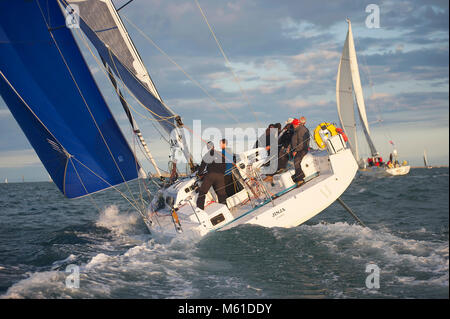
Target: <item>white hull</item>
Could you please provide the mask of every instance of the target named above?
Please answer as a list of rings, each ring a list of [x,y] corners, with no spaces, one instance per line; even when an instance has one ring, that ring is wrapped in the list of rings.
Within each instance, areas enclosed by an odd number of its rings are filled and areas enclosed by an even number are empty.
[[[149,228],[152,233],[163,233],[167,235],[204,236],[210,232],[226,230],[242,224],[253,224],[268,227],[280,227],[289,228],[298,226],[320,213],[340,197],[353,180],[358,168],[350,149],[342,149],[338,153],[330,155],[325,151],[316,151],[309,155],[310,164],[314,162],[317,171],[312,174],[306,174],[306,183],[298,187],[291,181],[292,185],[288,187],[283,187],[283,181],[288,184],[293,170],[274,176],[275,187],[268,183],[264,183],[270,193],[274,195],[253,205],[249,202],[234,206],[227,200],[228,206],[216,203],[212,203],[205,207],[205,211],[195,208],[196,196],[180,202],[182,204],[178,206],[177,214],[183,232],[177,232],[169,208],[157,213],[153,221],[153,225]],[[177,199],[192,185],[194,179],[186,179],[175,187],[179,193]],[[213,224],[221,214],[223,217],[219,223]],[[249,196],[245,195],[244,200]]]
[[[408,174],[410,170],[410,166],[409,165],[407,166],[403,166],[395,168],[392,168],[386,169],[386,173],[393,176],[404,175]]]
[[[410,170],[410,166],[409,165],[407,166],[403,166],[391,168],[381,167],[371,167],[360,169],[359,168],[359,172],[363,175],[368,176],[376,176],[380,177],[389,176],[399,176],[408,174]]]

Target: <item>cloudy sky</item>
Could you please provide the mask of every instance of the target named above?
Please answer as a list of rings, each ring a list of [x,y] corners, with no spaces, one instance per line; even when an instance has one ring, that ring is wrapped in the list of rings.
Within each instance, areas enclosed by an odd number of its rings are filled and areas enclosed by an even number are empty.
[[[392,149],[389,140],[394,142],[401,158],[407,160],[413,165],[422,165],[422,153],[426,149],[430,163],[449,165],[449,20],[448,1],[334,1],[210,0],[198,0],[230,62],[226,63],[197,5],[195,0],[134,0],[119,12],[164,101],[192,128],[193,120],[201,120],[202,128],[261,127],[293,117],[306,116],[311,131],[318,123],[325,121],[338,123],[336,104],[336,74],[347,30],[346,17],[351,19],[369,121],[375,144],[385,158]],[[18,182],[24,174],[26,180],[46,180],[48,175],[4,103],[0,98],[0,178]],[[108,80],[86,48],[79,44],[103,93],[125,134],[130,135],[126,118]],[[149,114],[137,104],[135,116],[161,168],[167,168],[168,152],[167,145],[155,128],[153,122],[143,118]],[[372,12],[366,12],[366,7],[372,3],[379,7],[379,28],[369,28],[365,21]],[[169,56],[171,61],[155,47],[150,39]],[[117,8],[128,1],[114,0]],[[368,152],[368,147],[361,142],[361,152]],[[178,66],[182,68],[194,82],[181,72]],[[149,171],[151,166],[143,164]]]

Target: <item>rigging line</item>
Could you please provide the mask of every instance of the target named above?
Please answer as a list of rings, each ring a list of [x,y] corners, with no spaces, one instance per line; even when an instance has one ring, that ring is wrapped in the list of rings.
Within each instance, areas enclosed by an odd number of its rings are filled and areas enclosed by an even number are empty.
[[[139,193],[139,198],[142,205],[142,209],[145,210],[146,205],[143,199],[143,193],[141,185],[141,181],[142,180],[138,179]],[[139,166],[136,153],[136,139],[133,139],[133,146],[135,157],[136,170],[139,175]],[[132,127],[129,127],[133,135],[134,131]]]
[[[375,109],[378,114],[377,114],[381,120],[380,122],[384,129],[383,131],[386,137],[390,140],[392,140],[392,138],[389,127],[386,127],[383,122],[382,113],[375,96],[375,90],[374,88],[371,74],[365,55],[362,55],[363,63],[363,68],[366,70],[369,82],[369,86],[371,90],[371,96],[374,102],[373,104]],[[359,46],[359,41],[357,38],[356,41]],[[372,108],[372,104],[371,102],[371,106]]]
[[[99,60],[98,59],[92,51],[87,43],[86,39],[81,35],[83,34],[79,31],[79,35],[81,39],[82,37],[83,43],[89,50],[91,54],[95,59],[98,65],[107,77],[107,73],[111,76],[113,77],[113,75],[110,69],[111,68],[106,68],[105,64],[100,64]],[[127,106],[133,110],[141,116],[152,121],[154,121],[157,119],[153,119],[145,116],[136,111],[125,99],[123,99]],[[139,147],[139,148],[149,161],[151,162],[140,146]],[[137,160],[136,155],[134,152],[135,161],[137,164]],[[123,96],[119,89],[119,91],[121,96],[123,97]],[[122,85],[123,87],[123,83],[122,81]],[[135,142],[133,139],[133,143]],[[120,195],[124,196],[123,194]],[[116,90],[118,89],[117,87]],[[126,199],[129,201],[127,198]]]
[[[78,178],[86,193],[86,194],[90,194],[89,193],[76,168],[72,160],[72,157],[70,157],[69,159],[68,157],[68,162],[70,161]],[[92,202],[98,211],[100,214],[101,212],[101,211],[94,199],[93,196],[88,196],[89,198]]]
[[[66,161],[64,174],[63,181],[63,191],[64,195],[66,195],[65,188],[65,184],[67,168],[68,161],[71,156],[72,156],[65,148],[62,144],[53,134],[50,130],[42,121],[37,115],[31,108],[28,104],[22,97],[15,88],[9,81],[4,74],[0,71],[0,74],[6,82],[30,112],[37,120],[48,133],[52,136],[62,149],[64,153],[67,157],[67,161]]]
[[[121,87],[125,87],[126,91],[128,91],[133,98],[145,109],[155,116],[160,118],[160,120],[156,118],[151,119],[142,115],[135,110],[133,108],[128,102],[127,105],[131,108],[137,113],[151,121],[161,122],[164,121],[168,121],[166,122],[175,127],[177,127],[171,122],[167,120],[177,117],[175,115],[167,117],[162,116],[154,112],[143,104],[142,103],[130,90],[125,84]],[[96,56],[92,51],[83,34],[81,31],[77,30],[78,33],[83,42],[83,44],[87,47],[89,51],[96,61],[98,65],[105,74],[106,76],[108,71],[110,70],[106,70],[105,66],[102,64],[100,62]],[[140,85],[144,85],[140,82],[140,80],[135,77],[135,75],[130,72],[130,73],[135,79],[139,81]],[[168,106],[161,102],[166,108]]]
[[[117,13],[119,11],[132,2],[134,0],[129,0],[129,1],[117,9],[116,8]]]
[[[124,25],[119,13],[115,10],[114,3],[113,5],[112,0],[108,0],[111,5],[113,10],[112,15],[113,13],[113,18],[117,19],[118,26],[120,26],[119,31],[123,31],[125,38],[129,41],[130,47],[131,50],[135,53],[137,61],[145,72],[146,74],[144,75],[148,76],[148,80],[146,84],[150,90],[154,89],[154,94],[156,98],[162,102],[162,99],[158,91],[158,90],[154,84],[152,79],[145,66],[140,55],[131,38],[127,30]],[[171,113],[176,114],[167,106],[166,106]],[[141,84],[145,87],[144,83]]]
[[[9,81],[6,77],[2,72],[0,69],[0,74],[6,82],[14,92],[17,96],[28,109],[32,114],[38,121],[43,127],[55,140],[63,149],[66,154],[69,154],[62,144],[61,143],[46,126],[42,121],[31,108],[28,104],[22,97],[15,88]]]
[[[142,148],[142,147],[138,142],[137,146],[138,144],[139,149],[144,156],[146,156],[146,157],[150,162],[150,160],[147,156]],[[157,166],[160,171],[167,172],[167,171],[158,166]]]
[[[255,112],[251,106],[250,102],[247,95],[243,89],[240,82],[239,78],[234,71],[229,60],[222,47],[211,26],[209,22],[198,1],[199,0],[194,0],[202,15],[220,51],[222,55],[225,60],[227,66],[230,70],[234,78],[234,79],[238,85],[242,95],[246,101],[252,112],[258,124],[258,125],[262,126]]]
[[[163,140],[168,144],[170,145],[170,143],[160,131],[157,127],[152,121],[151,123],[152,125],[157,131],[160,135]]]
[[[133,23],[125,16],[122,17],[131,25],[148,41],[162,54],[173,64],[192,82],[206,94],[213,102],[217,106],[226,112],[232,119],[238,123],[240,122],[233,114],[229,112],[227,108],[223,106],[204,88],[198,81],[194,79],[175,61],[164,51],[146,34]]]
[[[110,69],[105,67],[105,65],[100,63],[100,62],[89,46],[81,31],[79,31],[78,30],[79,36],[82,40],[83,44],[87,47],[89,51],[96,61],[97,64],[106,76],[108,76],[108,74],[112,76],[112,73]],[[127,106],[140,116],[145,119],[149,120],[168,144],[171,144],[164,137],[154,124],[153,122],[159,122],[163,120],[158,120],[144,115],[139,112],[130,104],[124,99],[125,102]],[[141,103],[134,95],[123,82],[123,81],[120,76],[120,81],[122,89],[124,87],[138,103],[139,104],[144,108],[153,113],[153,112]],[[170,124],[176,128],[175,124],[171,122],[167,122]],[[158,114],[154,113],[155,115],[159,116]],[[160,169],[162,168],[157,167]],[[166,170],[161,169],[164,171]]]
[[[84,96],[66,60],[56,40],[53,35],[52,31],[49,30],[49,34],[50,34],[55,45],[74,83],[91,117],[109,153],[118,171],[130,192],[131,197],[134,199],[133,195],[120,168],[117,163],[107,143],[105,138],[102,133],[100,129]],[[37,2],[38,5],[41,9],[39,2]],[[41,15],[42,13],[42,8],[41,10]],[[45,17],[44,20],[45,22]]]
[[[0,74],[16,94],[33,115],[41,124],[44,128],[60,145],[68,156],[67,163],[68,163],[69,159],[73,165],[72,159],[75,159],[77,161],[102,180],[107,184],[114,188],[114,186],[109,183],[102,178],[85,165],[79,160],[78,159],[67,152],[64,147],[52,133],[45,125],[42,121],[34,112],[8,80],[0,70]],[[80,177],[80,181],[87,194],[90,195],[87,190]],[[78,176],[79,176],[77,171],[76,168],[74,168]],[[126,196],[122,195],[123,196],[126,198]],[[64,175],[64,179],[65,181],[65,177]],[[64,185],[65,187],[65,183],[64,181]]]
[[[133,118],[129,110],[128,110],[131,121],[131,127],[132,135],[134,135],[135,139],[133,139],[134,156],[136,165],[137,174],[139,174],[139,165],[137,157],[136,148],[136,139],[139,139],[139,143],[137,143],[140,151],[143,153],[146,158],[154,167],[157,175],[162,176],[159,169],[151,154],[146,145],[146,143],[139,128],[133,127],[138,125]],[[117,87],[117,82],[115,81],[115,77],[113,76],[109,66],[107,67],[106,63],[102,57],[103,66],[104,65],[110,75],[110,78],[113,78],[115,84],[114,86],[119,95],[120,99],[128,106],[127,100],[123,97],[121,90]],[[139,198],[141,202],[144,211],[146,205],[143,198],[143,194],[140,180],[138,178],[139,192]],[[122,77],[118,70],[113,58],[111,50],[108,49],[108,51],[110,58],[114,65],[114,67],[123,85],[124,83]],[[146,187],[146,191],[149,192],[149,191]],[[144,182],[144,188],[146,185]]]
[[[147,156],[146,157],[149,161],[154,167],[158,175],[162,175],[161,174],[146,143],[140,129],[134,119],[127,105],[126,101],[117,85],[117,82],[111,72],[109,72],[111,81],[118,95],[123,108],[127,114],[129,121],[131,125],[132,131],[139,139],[140,143],[144,149]],[[106,68],[106,62],[102,57],[102,61]],[[123,80],[119,73],[118,73],[121,80],[123,83]],[[113,61],[115,67],[117,72],[117,67]],[[108,65],[108,72],[110,68]],[[111,53],[110,49],[109,51],[110,55]],[[110,56],[111,60],[112,58],[111,54]],[[136,155],[135,160],[137,161]]]
[[[155,121],[166,121],[168,120],[176,117],[176,115],[175,114],[170,116],[162,116],[154,112],[141,103],[130,90],[129,88],[125,86],[126,90],[131,94],[138,103],[142,105],[143,109],[144,108],[151,113],[156,117],[158,117],[162,120],[154,119],[151,120]],[[77,29],[75,29],[81,39],[82,39],[83,43],[90,52],[97,62],[97,63],[101,68],[102,70],[106,68],[99,62],[97,57],[96,56],[92,51],[85,37],[81,31]],[[133,76],[144,89],[148,91],[147,87],[145,87],[143,83],[125,66],[124,66],[127,71]],[[168,106],[162,101],[158,100],[159,102],[168,109],[170,110],[169,106]],[[148,93],[152,94],[154,96],[151,92]],[[115,56],[113,52],[112,54]],[[169,120],[168,123],[173,124],[169,122]],[[104,73],[106,74],[105,70]],[[170,112],[174,113],[173,111]]]
[[[115,186],[110,183],[97,174],[86,165],[75,157],[71,157],[75,160],[80,164],[87,169],[93,174],[103,181],[105,183],[118,192],[124,199],[128,201],[128,203],[140,213],[141,213],[139,208],[134,205],[138,202],[135,200],[133,204],[130,199],[127,197],[125,193],[121,191]],[[90,196],[91,196],[91,194],[87,194]]]
[[[77,30],[81,37],[84,43],[84,44],[88,49],[91,54],[95,59],[98,65],[106,75],[107,72],[110,72],[110,70],[106,69],[104,65],[100,63],[98,59],[92,51],[87,43],[87,42],[85,38],[81,32]],[[146,109],[152,112],[151,110],[144,106],[124,84],[122,79],[120,78],[122,83],[122,87],[125,87],[129,92],[136,100],[136,101]],[[131,109],[144,118],[155,121],[155,119],[148,118],[147,116],[143,115],[138,112],[127,102],[126,101],[127,107],[128,105]],[[153,41],[149,38],[147,39],[154,44],[159,50],[171,60],[171,59],[167,54],[156,46]],[[125,17],[124,18],[131,24],[136,28],[146,37],[147,37],[145,34]],[[186,128],[192,132],[194,131],[185,125]],[[205,141],[200,137],[201,140],[206,143],[206,141]],[[186,72],[185,74],[189,77],[190,77]],[[177,65],[175,61],[172,60],[176,65]],[[172,122],[171,124],[175,127],[175,126]],[[239,122],[236,118],[235,121]],[[183,68],[181,70],[184,72]],[[193,79],[191,78],[194,81]]]

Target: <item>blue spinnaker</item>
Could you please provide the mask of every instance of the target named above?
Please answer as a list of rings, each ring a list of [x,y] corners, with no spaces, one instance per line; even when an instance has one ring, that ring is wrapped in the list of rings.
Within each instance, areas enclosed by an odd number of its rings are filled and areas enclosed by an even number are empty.
[[[134,155],[100,92],[78,47],[70,31],[65,24],[65,18],[56,0],[32,1],[0,1],[0,93],[4,100],[53,180],[66,197],[73,198],[83,196],[137,178],[140,167]]]

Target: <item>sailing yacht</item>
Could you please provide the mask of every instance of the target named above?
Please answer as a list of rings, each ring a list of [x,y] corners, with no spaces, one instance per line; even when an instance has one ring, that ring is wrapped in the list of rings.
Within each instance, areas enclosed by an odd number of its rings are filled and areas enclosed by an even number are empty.
[[[372,139],[368,122],[356,53],[350,20],[347,18],[348,26],[348,31],[338,69],[336,85],[336,93],[337,109],[340,122],[348,138],[350,147],[355,158],[359,166],[359,172],[365,175],[404,175],[409,173],[410,167],[406,162],[400,164],[396,158],[394,163],[389,166],[381,161],[382,159],[374,144]],[[360,155],[357,137],[357,124],[355,118],[354,99],[356,100],[357,110],[366,141],[370,151],[370,155],[366,161]],[[393,154],[397,157],[397,152],[394,148]]]
[[[424,150],[423,156],[424,164],[425,168],[431,169],[432,167],[428,162],[426,150]]]
[[[208,192],[205,209],[196,208],[198,189],[202,182],[196,175],[196,166],[186,142],[182,118],[167,105],[159,94],[111,0],[52,0],[0,2],[0,93],[56,185],[67,198],[78,198],[111,188],[119,192],[141,216],[150,231],[172,234],[193,234],[203,236],[210,232],[227,229],[242,224],[255,224],[267,227],[296,227],[323,211],[340,197],[353,180],[358,167],[353,155],[340,134],[336,134],[327,139],[325,148],[308,152],[301,164],[305,175],[305,182],[300,188],[292,179],[293,169],[275,174],[272,183],[263,182],[266,159],[261,156],[266,153],[264,148],[252,149],[239,154],[239,160],[234,166],[234,173],[243,189],[226,199],[226,204],[218,203],[213,188]],[[169,152],[172,160],[176,151],[183,154],[191,170],[187,178],[174,176],[159,183],[148,179],[136,154],[137,150],[130,147],[100,91],[74,38],[74,33],[87,48],[109,79],[127,116],[135,138],[146,159],[158,170],[119,85],[146,110],[169,137]],[[131,191],[128,182],[137,179],[140,184],[138,197]],[[75,13],[79,25],[74,28],[65,27]],[[152,194],[148,186],[151,181],[157,184],[160,190]],[[88,40],[97,52],[91,52]]]

